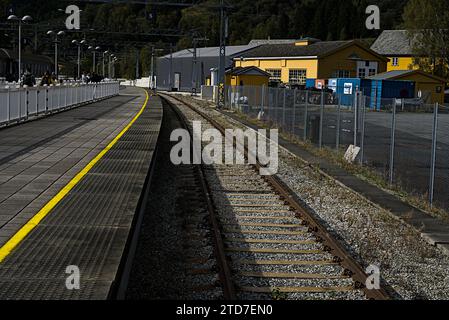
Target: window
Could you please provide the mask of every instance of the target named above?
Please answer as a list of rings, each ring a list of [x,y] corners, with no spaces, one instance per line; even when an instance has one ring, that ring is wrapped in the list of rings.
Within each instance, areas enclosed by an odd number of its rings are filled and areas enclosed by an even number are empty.
[[[365,78],[366,76],[366,69],[364,68],[359,68],[358,71],[358,78]]]
[[[348,70],[335,70],[333,74],[333,78],[350,78],[350,71]]]
[[[393,59],[392,57],[392,66],[399,66],[399,59],[398,57],[394,57]]]
[[[281,82],[281,69],[268,69],[265,71],[271,74],[270,81],[277,82]]]
[[[377,74],[377,70],[375,69],[369,69],[369,76],[373,76]]]
[[[297,84],[304,85],[306,82],[307,74],[307,70],[305,69],[290,69],[289,72],[289,83],[292,84]]]

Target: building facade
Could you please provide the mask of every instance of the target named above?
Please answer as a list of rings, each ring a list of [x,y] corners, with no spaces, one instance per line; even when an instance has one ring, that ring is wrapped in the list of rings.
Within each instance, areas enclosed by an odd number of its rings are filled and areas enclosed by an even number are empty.
[[[262,45],[256,48],[250,50],[238,57],[234,58],[235,67],[248,67],[252,66],[257,67],[271,74],[271,82],[279,82],[287,84],[294,84],[305,85],[306,79],[321,79],[358,77],[363,78],[374,75],[378,73],[385,72],[387,68],[388,59],[371,50],[358,41],[320,41],[317,39],[306,38],[291,44],[271,45],[273,44]]]
[[[415,83],[415,97],[420,98],[426,103],[438,103],[443,104],[445,96],[445,79],[440,78],[436,76],[426,73],[420,70],[398,70],[394,71],[390,71],[385,73],[379,74],[370,78],[372,80],[388,80],[411,81]]]
[[[408,70],[417,70],[418,66],[414,63],[414,59],[412,43],[406,30],[384,30],[371,47],[372,50],[381,55],[388,58],[387,71]]]
[[[202,85],[211,85],[216,84],[217,79],[213,79],[214,75],[213,70],[219,67],[219,47],[206,47],[204,48],[197,48],[196,55],[196,64],[194,57],[194,49],[186,49],[157,58],[156,74],[157,78],[157,87],[163,90],[167,90],[171,88],[178,91],[191,91],[194,86],[199,91]],[[261,39],[257,40],[251,40],[247,45],[235,46],[226,46],[226,58],[225,67],[228,69],[233,67],[233,62],[235,57],[239,57],[247,51],[262,45],[269,44],[291,44],[297,40],[291,39]]]

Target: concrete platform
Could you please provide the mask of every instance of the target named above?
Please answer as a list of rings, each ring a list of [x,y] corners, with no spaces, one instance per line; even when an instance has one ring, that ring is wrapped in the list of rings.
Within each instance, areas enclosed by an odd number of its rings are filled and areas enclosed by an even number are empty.
[[[142,89],[128,88],[119,96],[21,125],[0,130],[0,253],[11,245],[11,238],[20,239],[18,235],[50,204],[55,204],[42,221],[18,243],[0,264],[0,299],[106,299],[114,282],[135,216],[142,190],[153,158],[162,118],[162,106],[158,97],[151,97],[144,110],[146,95]],[[65,269],[71,265],[77,266],[80,271],[80,290],[68,290],[65,283],[68,276]],[[70,191],[61,198],[61,191],[69,187]],[[85,174],[75,182],[81,171]]]

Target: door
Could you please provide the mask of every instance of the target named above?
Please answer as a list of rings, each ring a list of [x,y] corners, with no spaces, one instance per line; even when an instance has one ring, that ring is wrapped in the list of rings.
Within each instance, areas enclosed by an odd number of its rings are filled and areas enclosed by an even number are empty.
[[[180,82],[181,74],[179,73],[175,73],[174,76],[174,87],[173,89],[177,91],[180,91]]]

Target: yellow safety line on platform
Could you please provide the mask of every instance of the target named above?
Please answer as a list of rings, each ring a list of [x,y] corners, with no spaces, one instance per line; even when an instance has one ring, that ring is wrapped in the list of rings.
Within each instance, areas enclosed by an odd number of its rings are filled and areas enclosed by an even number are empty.
[[[145,91],[146,96],[145,101],[142,107],[135,117],[130,122],[100,153],[92,160],[60,191],[38,212],[15,234],[11,238],[10,240],[0,248],[0,263],[16,248],[37,225],[45,218],[60,201],[64,199],[67,195],[106,154],[119,140],[131,127],[142,114],[146,107],[149,100],[149,96],[147,91]]]

